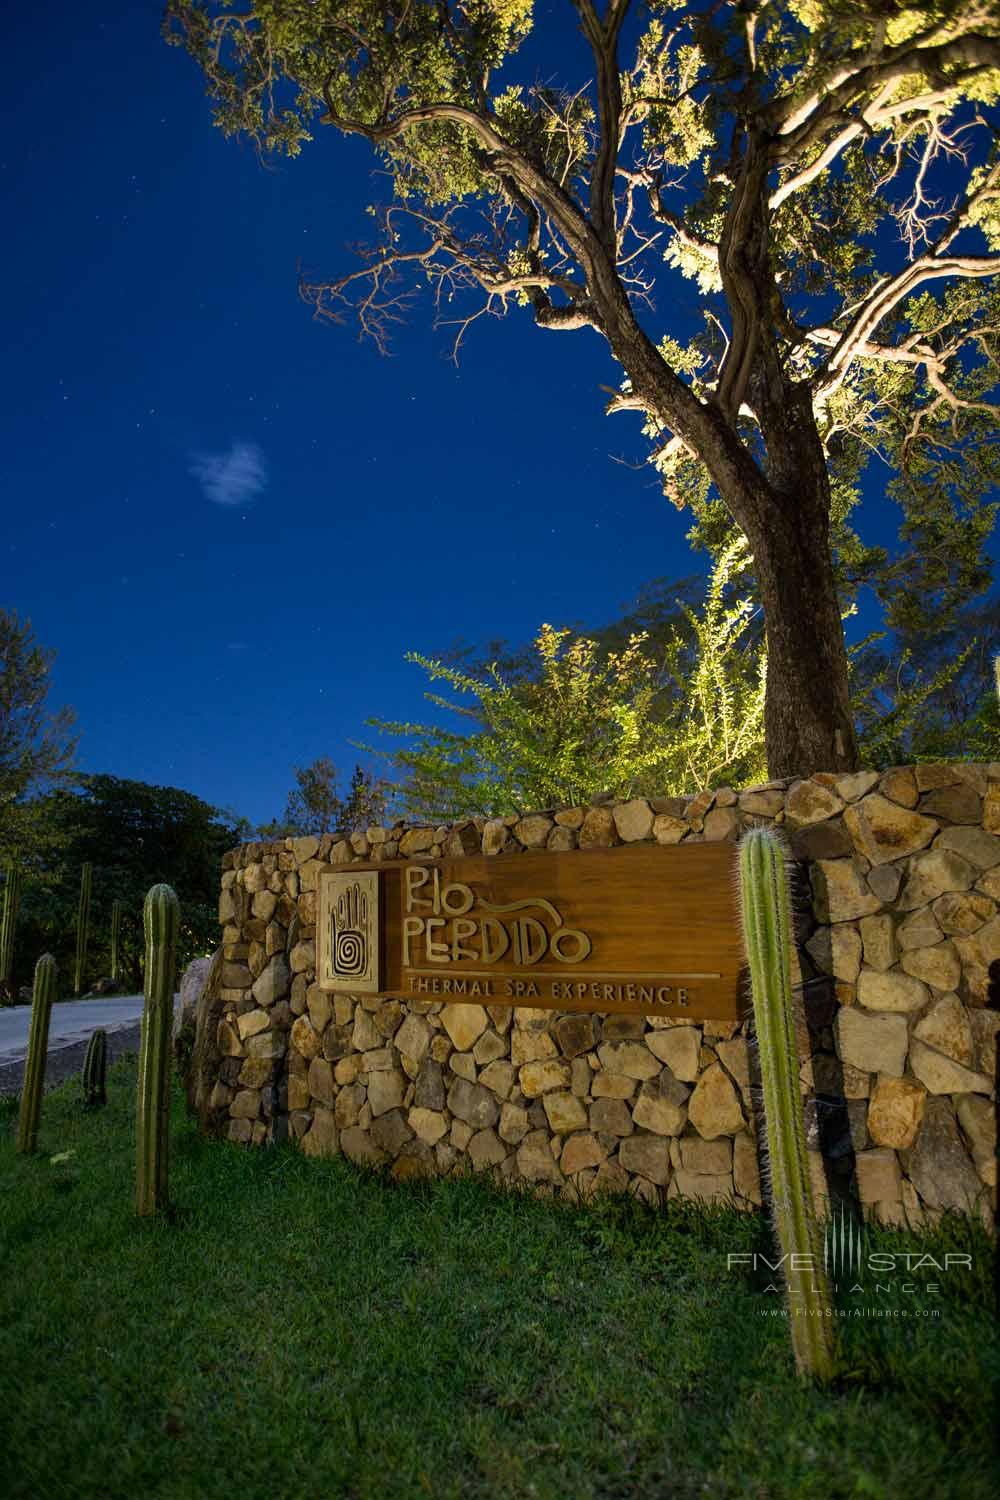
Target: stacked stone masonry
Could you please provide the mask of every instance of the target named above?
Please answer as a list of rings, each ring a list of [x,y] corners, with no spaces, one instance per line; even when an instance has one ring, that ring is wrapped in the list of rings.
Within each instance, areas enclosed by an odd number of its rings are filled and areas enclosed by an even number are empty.
[[[656,1205],[673,1195],[759,1206],[761,1114],[750,1024],[585,1014],[417,999],[359,999],[326,993],[314,982],[317,881],[322,871],[355,862],[488,855],[507,859],[531,848],[571,850],[638,842],[734,841],[751,824],[782,828],[801,874],[794,978],[800,987],[799,1047],[814,1190],[821,1209],[831,1193],[853,1192],[883,1222],[918,1225],[953,1207],[991,1220],[996,1191],[994,1108],[997,1012],[986,1007],[989,964],[1000,957],[1000,764],[934,764],[776,782],[740,792],[725,787],[688,798],[642,799],[435,827],[371,827],[368,832],[247,844],[225,855],[220,903],[223,943],[218,1002],[219,1076],[211,1096],[211,1118],[229,1139],[256,1145],[290,1136],[306,1154],[386,1166],[395,1178],[475,1170],[579,1195],[629,1191]]]

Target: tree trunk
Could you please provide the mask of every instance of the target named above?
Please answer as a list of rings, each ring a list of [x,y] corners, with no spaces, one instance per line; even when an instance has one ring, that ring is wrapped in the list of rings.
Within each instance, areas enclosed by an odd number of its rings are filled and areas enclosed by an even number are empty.
[[[751,539],[764,611],[768,654],[765,717],[766,755],[770,777],[808,776],[818,771],[852,771],[858,768],[858,753],[849,699],[846,652],[827,539],[808,526],[796,526],[796,515],[785,515],[762,535]]]
[[[751,544],[764,612],[768,658],[765,715],[765,740],[769,774],[775,778],[857,770],[859,761],[848,687],[847,657],[830,547],[829,523],[830,501],[826,463],[805,389],[785,386],[782,420],[768,422],[766,472],[768,493],[761,506],[759,494],[746,529]]]

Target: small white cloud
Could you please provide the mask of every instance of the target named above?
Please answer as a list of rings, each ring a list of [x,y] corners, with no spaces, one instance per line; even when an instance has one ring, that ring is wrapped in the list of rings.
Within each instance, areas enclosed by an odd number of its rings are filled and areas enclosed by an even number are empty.
[[[257,444],[248,442],[233,442],[229,450],[221,453],[193,455],[190,471],[199,482],[207,499],[216,504],[231,507],[251,502],[266,486],[268,477],[263,452]]]

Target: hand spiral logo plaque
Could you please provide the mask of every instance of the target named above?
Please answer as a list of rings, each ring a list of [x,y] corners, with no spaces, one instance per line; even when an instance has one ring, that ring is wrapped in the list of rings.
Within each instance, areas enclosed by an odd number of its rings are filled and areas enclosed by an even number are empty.
[[[321,925],[321,970],[324,987],[362,994],[379,992],[379,896],[378,871],[328,876],[324,892],[325,921]]]

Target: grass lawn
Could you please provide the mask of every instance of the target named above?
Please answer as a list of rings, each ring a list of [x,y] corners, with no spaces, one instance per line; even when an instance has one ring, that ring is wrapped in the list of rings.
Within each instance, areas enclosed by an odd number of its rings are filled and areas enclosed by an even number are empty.
[[[926,1236],[873,1233],[883,1248],[972,1251],[973,1271],[938,1275],[940,1318],[840,1321],[847,1372],[835,1389],[817,1394],[795,1380],[784,1319],[760,1315],[774,1300],[748,1271],[727,1271],[728,1252],[771,1249],[765,1224],[721,1209],[655,1213],[630,1200],[582,1210],[463,1180],[394,1186],[340,1161],[312,1162],[288,1149],[252,1152],[201,1138],[175,1099],[171,1223],[132,1217],[133,1060],[110,1071],[108,1109],[85,1117],[75,1080],[45,1097],[37,1158],[17,1158],[10,1100],[0,1113],[0,1495],[15,1497],[235,1497],[239,1500],[347,1497],[707,1497],[994,1497],[991,1451],[998,1355],[993,1320],[991,1248],[981,1230],[955,1223]],[[914,1299],[900,1292],[883,1301],[901,1308]]]

